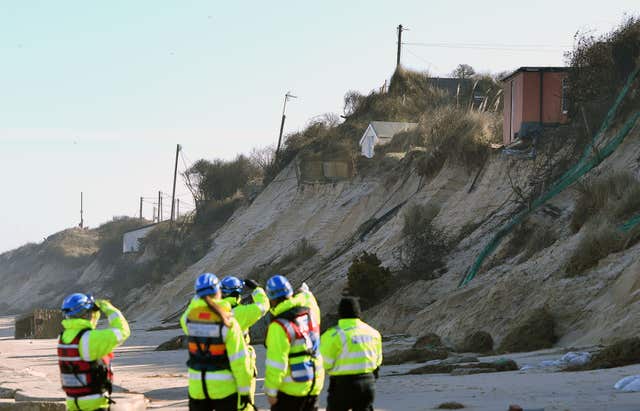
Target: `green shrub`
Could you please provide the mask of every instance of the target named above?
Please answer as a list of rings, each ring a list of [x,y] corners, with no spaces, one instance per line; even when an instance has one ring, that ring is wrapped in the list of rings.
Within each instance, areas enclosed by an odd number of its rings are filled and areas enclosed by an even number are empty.
[[[348,283],[347,286],[347,292],[352,295],[360,297],[362,308],[368,308],[380,302],[390,291],[392,284],[392,278],[390,270],[382,265],[376,254],[364,251],[363,254],[354,258],[347,274]]]
[[[234,198],[221,201],[210,201],[203,203],[198,207],[194,216],[191,229],[195,231],[198,236],[206,236],[208,237],[225,223],[233,215],[235,211],[243,205],[244,201],[239,198]]]
[[[570,225],[573,231],[577,232],[589,219],[619,218],[628,216],[640,210],[640,200],[638,196],[640,189],[640,184],[629,172],[619,171],[597,178],[589,179],[577,185],[578,196]]]
[[[595,266],[601,259],[612,253],[620,251],[624,248],[627,243],[624,236],[613,226],[608,221],[601,224],[593,224],[588,226],[584,235],[578,244],[565,268],[568,277],[574,277],[582,274],[588,269]]]
[[[197,205],[201,203],[213,200],[221,201],[233,196],[247,184],[251,180],[258,177],[261,172],[258,165],[254,164],[250,159],[240,154],[234,161],[227,161],[218,159],[211,161],[202,159],[197,161],[188,169],[183,173],[186,183],[193,195]]]
[[[421,279],[426,280],[436,278],[442,275],[440,271],[444,266],[443,258],[448,252],[449,243],[443,231],[434,225],[433,221],[439,212],[438,207],[428,206],[412,205],[406,212],[404,218],[404,224],[402,233],[404,238],[401,253],[401,257],[406,271],[412,279]]]
[[[529,221],[525,221],[514,229],[505,245],[498,256],[501,262],[507,259],[522,253],[521,262],[526,261],[534,255],[552,245],[557,240],[558,236],[551,227],[533,223]]]
[[[504,338],[501,343],[498,351],[502,353],[533,351],[552,347],[557,340],[555,333],[555,320],[545,308],[540,308],[532,311],[512,328]]]
[[[577,119],[582,118],[580,111],[584,108],[589,119],[594,119],[593,124],[597,125],[601,123],[616,94],[636,65],[637,60],[640,55],[640,20],[636,17],[629,17],[616,29],[602,36],[595,36],[589,32],[576,34],[575,41],[576,46],[568,55],[572,69],[569,73],[569,93],[568,97],[570,117]]]
[[[418,131],[422,137],[422,146],[426,148],[425,154],[418,160],[417,167],[419,174],[428,177],[436,174],[448,160],[466,167],[470,170],[482,166],[490,154],[490,145],[501,140],[500,119],[495,113],[478,112],[455,108],[454,106],[443,106],[424,114],[419,123]]]
[[[483,353],[488,353],[493,351],[494,342],[492,336],[488,332],[482,331],[476,331],[466,336],[459,350],[462,352]]]
[[[622,221],[626,220],[640,212],[640,184],[635,179],[628,188],[624,192],[621,199],[614,204],[612,214],[616,221]]]
[[[122,255],[122,242],[124,233],[149,224],[148,221],[135,218],[125,217],[114,217],[112,221],[101,225],[97,229],[99,237],[98,245],[99,249],[97,256],[98,261],[102,263],[112,263]]]
[[[210,248],[212,234],[225,224],[226,222],[243,203],[241,199],[236,198],[223,201],[210,201],[200,206],[192,219],[173,224],[160,224],[141,241],[144,248],[150,247],[156,257],[151,264],[151,270],[155,276],[161,278],[165,276],[174,275],[182,271],[206,255]]]

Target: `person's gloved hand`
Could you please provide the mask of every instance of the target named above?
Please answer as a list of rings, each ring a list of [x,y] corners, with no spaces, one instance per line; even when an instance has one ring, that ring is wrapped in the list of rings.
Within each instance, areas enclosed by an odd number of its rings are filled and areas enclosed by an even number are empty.
[[[244,281],[244,285],[248,288],[252,290],[253,290],[260,286],[259,285],[257,282],[251,279],[245,279]]]
[[[307,282],[303,282],[301,286],[298,288],[298,292],[309,292],[310,290],[309,286],[305,283]]]
[[[250,396],[247,394],[243,395],[239,395],[239,409],[242,410],[246,409],[246,408],[250,403]]]
[[[102,312],[106,312],[104,311],[110,309],[114,308],[110,301],[103,299],[99,299],[95,301],[95,306]]]

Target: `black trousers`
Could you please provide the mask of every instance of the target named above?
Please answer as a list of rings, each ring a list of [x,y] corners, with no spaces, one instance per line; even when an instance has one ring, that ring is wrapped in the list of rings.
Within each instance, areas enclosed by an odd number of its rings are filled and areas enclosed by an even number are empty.
[[[309,396],[301,397],[291,396],[286,394],[282,392],[278,392],[276,405],[271,406],[271,411],[318,411],[318,400],[317,396]]]
[[[201,400],[189,398],[189,410],[192,411],[237,411],[238,407],[238,394],[233,394],[229,396],[221,399],[212,400],[214,399],[201,399]]]
[[[327,411],[346,411],[350,410],[357,411],[374,411],[373,405],[375,397],[375,379],[373,374],[360,374],[358,375],[336,376],[330,377],[330,382],[328,392],[328,402]]]

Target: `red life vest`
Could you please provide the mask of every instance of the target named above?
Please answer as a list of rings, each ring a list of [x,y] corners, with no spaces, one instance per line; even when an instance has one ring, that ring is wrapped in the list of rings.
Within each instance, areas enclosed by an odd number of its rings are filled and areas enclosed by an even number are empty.
[[[70,343],[64,344],[61,333],[58,344],[58,357],[62,383],[62,387],[67,396],[76,398],[88,395],[101,394],[111,391],[113,377],[111,367],[112,353],[99,360],[91,361],[86,361],[81,358],[79,348],[80,341],[84,333],[91,330],[86,329],[79,332]]]
[[[314,381],[309,392],[310,394],[315,386],[316,365],[315,360],[319,353],[319,344],[320,340],[319,325],[315,323],[308,307],[295,307],[274,318],[272,322],[279,324],[284,330],[290,344],[289,358],[302,357],[307,357],[301,362],[293,363],[289,362],[290,373],[293,381],[303,383],[309,381]]]
[[[295,307],[273,318],[272,322],[276,322],[284,329],[292,348],[296,352],[290,353],[289,357],[292,357],[305,355],[316,356],[319,345],[319,324],[314,323],[309,307]],[[298,351],[300,345],[304,346],[303,350]]]

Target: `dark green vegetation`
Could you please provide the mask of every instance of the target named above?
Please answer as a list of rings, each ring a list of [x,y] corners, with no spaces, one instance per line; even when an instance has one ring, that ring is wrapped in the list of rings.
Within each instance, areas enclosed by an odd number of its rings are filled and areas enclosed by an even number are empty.
[[[602,36],[595,36],[588,32],[577,34],[575,40],[576,45],[572,52],[568,55],[572,69],[569,76],[569,115],[575,119],[582,118],[582,109],[586,113],[588,118],[593,120],[593,127],[597,127],[602,121],[615,96],[630,74],[636,67],[636,62],[640,54],[640,20],[636,17],[630,17],[618,28]],[[630,102],[621,110],[623,115],[634,103]]]
[[[363,254],[354,258],[347,274],[348,281],[347,286],[347,292],[352,295],[360,297],[361,305],[363,309],[370,307],[381,301],[382,298],[387,295],[392,287],[392,276],[390,270],[382,265],[376,254],[363,252]]]
[[[555,334],[555,321],[549,312],[544,308],[540,308],[530,312],[524,317],[519,320],[503,339],[497,351],[503,353],[533,351],[552,347],[557,338]]]
[[[444,266],[444,257],[448,253],[449,243],[443,231],[434,225],[433,221],[440,211],[437,207],[413,205],[408,208],[405,214],[402,234],[404,241],[400,256],[404,266],[403,277],[412,280],[419,279],[428,280],[440,277]]]
[[[247,157],[240,155],[233,161],[228,161],[217,159],[210,161],[202,159],[194,163],[190,168],[185,171],[183,175],[188,186],[193,195],[196,204],[206,203],[212,201],[222,201],[227,199],[233,197],[251,181],[262,178],[260,165],[252,161]]]
[[[108,264],[116,260],[122,255],[123,245],[123,234],[128,231],[147,225],[149,221],[126,217],[114,217],[112,221],[102,224],[97,228],[98,236],[98,245],[99,249],[97,253],[97,260],[103,264]]]
[[[558,237],[552,227],[539,223],[535,223],[529,220],[527,220],[521,224],[511,233],[498,252],[494,255],[487,268],[493,267],[503,263],[517,256],[516,262],[521,263],[526,261],[539,252],[551,246],[557,241]]]
[[[575,233],[587,222],[598,220],[622,221],[640,212],[640,184],[631,173],[624,171],[618,171],[596,178],[587,179],[577,186],[578,196],[571,222],[571,228]]]
[[[488,333],[484,331],[476,331],[466,336],[462,344],[459,348],[459,351],[463,352],[482,353],[489,353],[493,351],[494,342],[492,336]]]
[[[583,230],[582,236],[566,266],[566,272],[568,276],[577,276],[594,266],[603,258],[612,253],[621,251],[635,244],[640,238],[640,228],[637,227],[625,232],[619,226],[631,217],[640,213],[640,183],[628,172],[616,172],[596,178],[586,180],[577,186],[578,196],[571,222],[571,227],[574,231]]]

